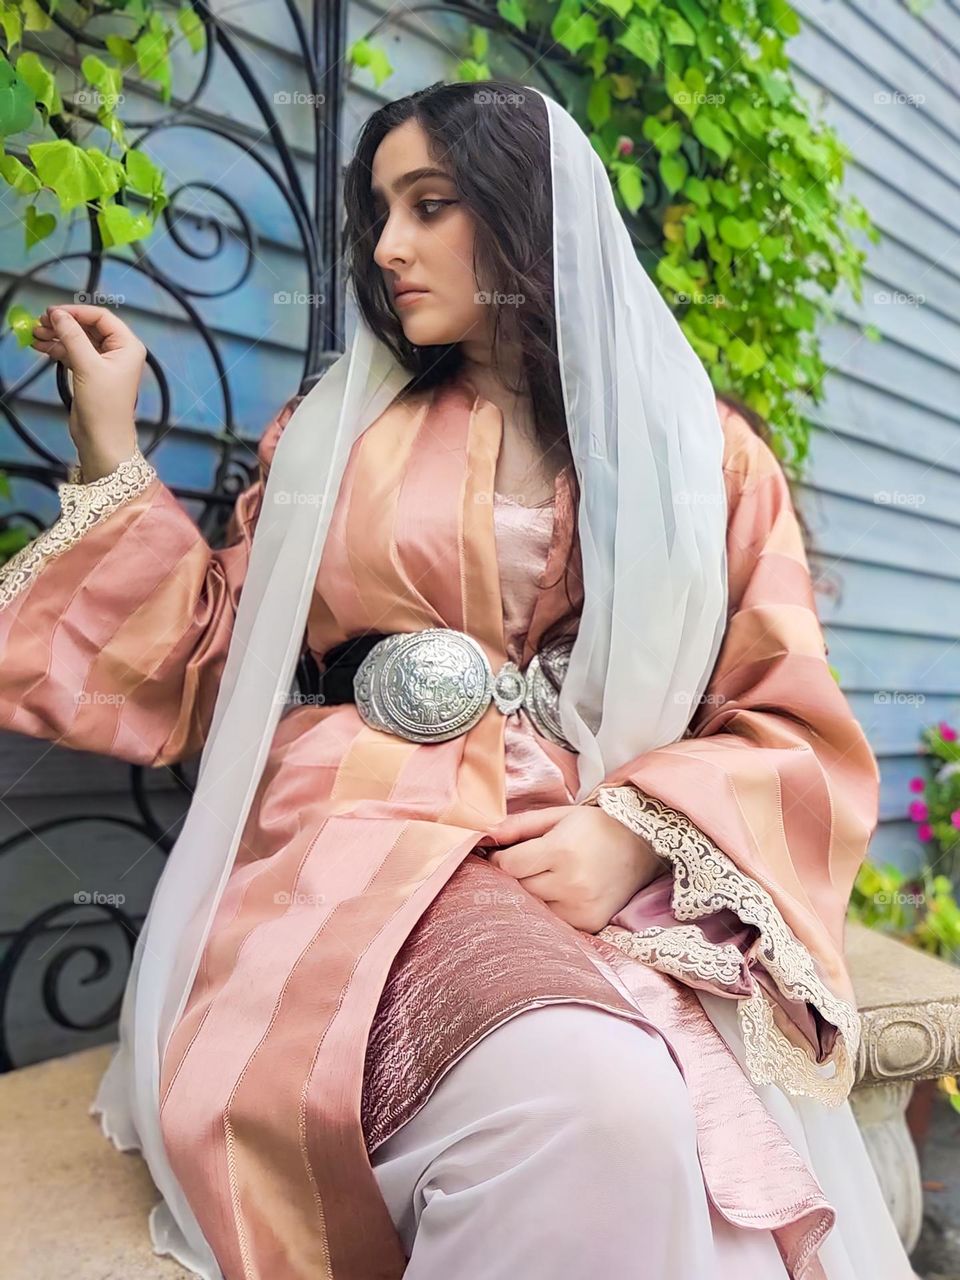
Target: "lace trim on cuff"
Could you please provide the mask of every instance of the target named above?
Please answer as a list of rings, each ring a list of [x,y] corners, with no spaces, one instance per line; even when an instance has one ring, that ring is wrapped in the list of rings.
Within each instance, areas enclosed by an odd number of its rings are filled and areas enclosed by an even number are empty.
[[[829,1060],[836,1065],[833,1077],[822,1076],[819,1064],[784,1035],[774,1020],[769,997],[759,983],[751,996],[738,1000],[738,1017],[744,1041],[748,1073],[755,1084],[776,1084],[787,1093],[812,1097],[832,1107],[845,1102],[853,1085],[861,1032],[860,1016],[856,1008],[832,993],[817,975],[812,956],[792,933],[768,892],[743,872],[689,818],[629,784],[600,790],[596,800],[601,808],[647,840],[656,853],[671,863],[674,875],[671,907],[678,920],[694,920],[727,908],[760,931],[759,959],[787,997],[813,1004],[840,1032]],[[736,977],[740,976],[741,953],[735,946],[708,942],[700,929],[688,925],[635,932],[609,925],[597,934],[622,951],[682,980],[685,975],[722,979],[734,974],[733,961],[736,955]]]
[[[48,562],[70,548],[92,527],[127,501],[145,490],[158,476],[154,467],[137,448],[131,457],[120,462],[111,473],[85,484],[80,480],[81,468],[77,462],[68,468],[69,480],[58,485],[61,513],[54,523],[11,557],[0,569],[0,607],[4,607],[28,587]]]

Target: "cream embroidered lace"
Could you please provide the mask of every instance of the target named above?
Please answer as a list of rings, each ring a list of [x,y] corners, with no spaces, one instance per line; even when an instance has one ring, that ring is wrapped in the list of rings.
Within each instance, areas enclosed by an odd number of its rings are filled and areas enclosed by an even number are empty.
[[[771,1000],[759,983],[752,995],[737,1002],[738,1014],[745,1045],[747,1072],[756,1084],[774,1083],[788,1093],[812,1097],[832,1107],[846,1101],[853,1084],[861,1030],[858,1010],[829,991],[816,972],[812,956],[791,932],[769,893],[747,875],[685,815],[628,784],[598,790],[596,804],[647,840],[655,852],[673,865],[672,911],[678,920],[695,920],[729,907],[743,922],[757,926],[760,937],[759,959],[786,997],[811,1003],[839,1032],[828,1063],[820,1064],[786,1037],[774,1021]],[[697,926],[655,927],[636,932],[609,925],[597,935],[629,955],[681,980],[690,976],[730,983],[740,975],[741,953],[733,944],[713,944]],[[822,1076],[822,1067],[834,1063],[834,1075]]]
[[[29,586],[48,562],[71,547],[94,525],[149,486],[159,475],[138,447],[130,458],[124,460],[110,473],[93,481],[82,483],[80,463],[73,463],[68,470],[68,480],[57,486],[62,512],[54,523],[8,560],[0,569],[0,607],[4,607]]]

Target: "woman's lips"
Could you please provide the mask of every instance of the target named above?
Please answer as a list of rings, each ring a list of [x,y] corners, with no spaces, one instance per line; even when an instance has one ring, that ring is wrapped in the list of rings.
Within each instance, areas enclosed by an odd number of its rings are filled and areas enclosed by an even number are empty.
[[[394,304],[398,307],[403,307],[408,306],[429,295],[430,290],[409,290],[396,295]]]

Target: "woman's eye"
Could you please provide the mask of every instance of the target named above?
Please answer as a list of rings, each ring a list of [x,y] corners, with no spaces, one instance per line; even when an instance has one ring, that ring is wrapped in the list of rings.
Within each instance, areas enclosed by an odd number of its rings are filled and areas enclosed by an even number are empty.
[[[430,218],[436,215],[440,208],[455,203],[453,200],[447,200],[426,198],[417,202],[417,208],[424,211],[424,216]],[[424,208],[426,206],[436,206],[428,210]]]

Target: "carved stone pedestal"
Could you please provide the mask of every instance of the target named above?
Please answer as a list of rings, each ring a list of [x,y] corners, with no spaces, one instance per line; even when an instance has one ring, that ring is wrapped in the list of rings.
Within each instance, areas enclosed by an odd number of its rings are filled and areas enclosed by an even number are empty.
[[[922,1191],[918,1158],[906,1124],[905,1113],[916,1081],[960,1072],[960,969],[874,930],[849,921],[847,928],[846,951],[862,1021],[862,1042],[857,1067],[857,1081],[850,1102],[905,1249],[910,1253],[917,1245],[922,1223]]]

